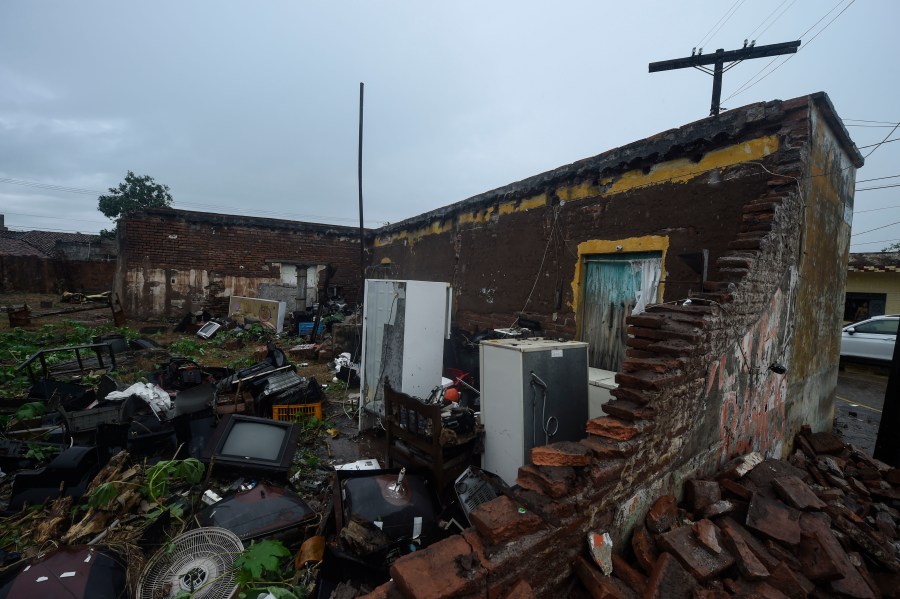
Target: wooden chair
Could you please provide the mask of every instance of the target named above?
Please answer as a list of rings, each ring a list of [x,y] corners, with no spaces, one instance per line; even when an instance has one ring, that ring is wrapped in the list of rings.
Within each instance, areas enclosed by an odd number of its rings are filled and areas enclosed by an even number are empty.
[[[413,397],[393,390],[386,380],[384,386],[384,427],[386,431],[388,468],[394,467],[395,462],[412,470],[429,470],[439,493],[470,464],[477,437],[474,433],[463,438],[452,444],[441,445],[443,429],[440,405],[428,405]]]

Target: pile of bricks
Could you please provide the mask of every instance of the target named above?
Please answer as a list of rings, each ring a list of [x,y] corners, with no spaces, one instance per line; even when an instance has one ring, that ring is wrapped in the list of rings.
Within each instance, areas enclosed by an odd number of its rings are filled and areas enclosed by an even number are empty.
[[[687,481],[683,506],[679,507],[674,496],[660,497],[634,532],[628,557],[613,556],[613,574],[605,577],[595,564],[578,556],[574,571],[592,597],[599,599],[664,598],[717,599],[731,597],[790,599],[845,597],[863,599],[900,596],[900,469],[892,468],[845,444],[832,433],[812,433],[807,429],[797,436],[795,453],[787,460],[764,459],[756,452],[734,459],[714,479]]]

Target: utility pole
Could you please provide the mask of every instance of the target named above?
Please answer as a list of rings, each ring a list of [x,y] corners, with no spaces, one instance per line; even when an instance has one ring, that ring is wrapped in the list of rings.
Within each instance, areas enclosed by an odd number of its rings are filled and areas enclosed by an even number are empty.
[[[713,86],[710,116],[715,116],[719,114],[723,73],[744,60],[772,56],[796,53],[801,43],[801,40],[755,47],[755,41],[748,46],[746,39],[742,49],[727,51],[719,48],[714,54],[702,55],[702,48],[689,57],[649,63],[649,73],[692,67],[707,73],[713,76]],[[714,65],[712,70],[702,65]]]

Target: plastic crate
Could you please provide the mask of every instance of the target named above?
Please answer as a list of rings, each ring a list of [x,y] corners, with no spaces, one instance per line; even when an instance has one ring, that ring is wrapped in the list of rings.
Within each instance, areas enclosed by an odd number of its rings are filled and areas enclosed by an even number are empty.
[[[272,419],[282,421],[294,421],[299,415],[312,416],[321,420],[323,416],[322,411],[322,402],[307,404],[277,405],[272,405]]]
[[[298,325],[298,334],[302,336],[308,335],[312,333],[314,325],[314,322],[300,322]],[[317,329],[317,334],[321,334],[325,328],[325,324],[321,321]]]

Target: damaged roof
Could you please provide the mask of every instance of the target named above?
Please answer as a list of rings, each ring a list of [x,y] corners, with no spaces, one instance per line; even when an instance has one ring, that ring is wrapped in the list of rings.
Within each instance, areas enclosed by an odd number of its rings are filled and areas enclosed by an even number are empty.
[[[478,210],[500,201],[512,200],[543,192],[560,180],[601,176],[648,166],[648,162],[654,163],[705,151],[714,145],[718,146],[732,139],[741,139],[749,127],[774,126],[781,122],[788,111],[809,104],[815,105],[856,168],[863,166],[864,159],[849,135],[826,93],[818,92],[786,101],[778,100],[755,103],[728,111],[714,117],[708,117],[605,152],[471,197],[378,229],[380,235],[402,230],[416,223],[425,223],[444,218],[461,211]]]
[[[359,235],[359,227],[336,225],[239,215],[192,211],[170,208],[148,208],[128,216],[156,216],[164,218],[176,218],[191,222],[223,226],[241,226],[271,229],[283,229],[318,233],[328,235]],[[371,234],[371,229],[364,229],[367,234]]]
[[[852,272],[896,272],[900,271],[900,251],[893,252],[884,252],[850,253],[849,259],[848,270]]]

